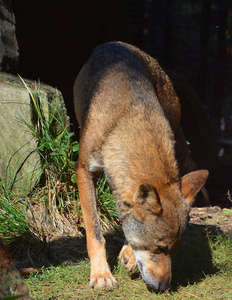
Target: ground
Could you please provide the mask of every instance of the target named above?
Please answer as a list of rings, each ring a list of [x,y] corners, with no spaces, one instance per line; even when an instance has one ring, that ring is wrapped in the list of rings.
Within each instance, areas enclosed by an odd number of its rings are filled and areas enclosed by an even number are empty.
[[[46,236],[46,241],[40,243],[26,240],[26,245],[22,242],[13,248],[18,250],[14,260],[18,268],[34,266],[20,271],[26,274],[24,278],[32,298],[37,300],[54,299],[129,299],[142,299],[146,298],[148,300],[156,298],[161,300],[168,299],[200,299],[204,300],[215,299],[232,299],[231,267],[231,255],[232,246],[231,242],[220,238],[221,233],[232,236],[232,209],[215,206],[208,207],[192,207],[190,214],[190,223],[184,241],[174,254],[173,261],[173,274],[171,290],[163,294],[157,294],[149,291],[137,270],[130,275],[117,261],[118,254],[123,244],[123,236],[117,234],[105,236],[109,263],[114,274],[118,281],[120,288],[111,292],[103,291],[93,291],[88,287],[90,267],[86,249],[86,241],[84,236],[60,236],[50,235]],[[52,262],[49,268],[42,267],[48,265]]]
[[[232,236],[232,209],[223,208],[223,209],[218,206],[213,206],[215,207],[193,207],[190,212],[190,224],[202,225],[209,226],[214,226],[219,229],[224,233],[230,233]]]

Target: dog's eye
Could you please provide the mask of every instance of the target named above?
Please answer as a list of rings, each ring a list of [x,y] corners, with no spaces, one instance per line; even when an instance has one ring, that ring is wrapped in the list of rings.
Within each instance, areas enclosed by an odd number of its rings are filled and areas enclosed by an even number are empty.
[[[136,244],[133,242],[131,242],[131,245],[133,250],[138,250],[136,251],[140,250],[145,251],[150,250],[148,246]]]
[[[156,250],[155,249],[155,254],[166,253],[168,252],[168,247],[166,246],[158,246]]]

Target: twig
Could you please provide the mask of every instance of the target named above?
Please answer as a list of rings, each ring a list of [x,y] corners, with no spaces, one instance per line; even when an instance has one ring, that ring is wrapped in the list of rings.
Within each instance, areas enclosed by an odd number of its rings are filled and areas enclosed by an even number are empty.
[[[184,291],[184,293],[195,298],[198,298],[199,300],[199,297],[191,293],[187,292]]]

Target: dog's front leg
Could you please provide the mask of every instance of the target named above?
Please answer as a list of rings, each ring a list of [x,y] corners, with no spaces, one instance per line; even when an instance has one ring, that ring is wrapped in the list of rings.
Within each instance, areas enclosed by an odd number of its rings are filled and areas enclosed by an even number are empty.
[[[81,205],[85,226],[87,238],[87,244],[88,254],[90,258],[91,265],[90,286],[96,289],[118,287],[117,282],[111,273],[106,259],[105,240],[101,232],[99,220],[97,212],[97,207],[96,202],[97,198],[96,191],[96,179],[93,174],[92,174],[84,168],[80,167],[80,164],[79,164],[76,171],[79,194]]]
[[[131,245],[125,239],[124,245],[121,250],[119,254],[119,260],[123,263],[125,267],[129,272],[133,272],[136,269],[137,265],[133,251]]]

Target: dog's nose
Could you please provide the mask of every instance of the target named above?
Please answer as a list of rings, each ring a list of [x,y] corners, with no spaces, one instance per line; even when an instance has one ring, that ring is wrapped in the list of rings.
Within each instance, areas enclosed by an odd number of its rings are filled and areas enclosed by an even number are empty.
[[[154,283],[147,283],[147,286],[149,290],[161,291],[162,292],[166,291],[170,286],[169,282],[164,281],[159,283],[158,282],[156,283],[152,282]]]
[[[164,281],[160,283],[159,286],[159,290],[162,291],[166,291],[170,286],[169,282]]]

